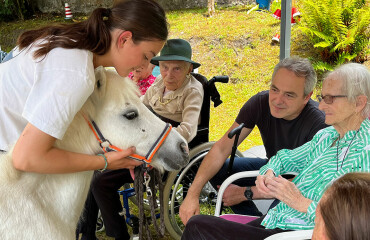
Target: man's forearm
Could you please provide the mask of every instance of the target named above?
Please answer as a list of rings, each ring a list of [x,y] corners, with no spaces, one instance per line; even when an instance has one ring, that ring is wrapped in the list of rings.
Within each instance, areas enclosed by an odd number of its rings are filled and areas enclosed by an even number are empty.
[[[197,196],[199,197],[201,191],[205,184],[220,170],[224,163],[227,157],[227,156],[224,157],[225,154],[218,150],[217,143],[216,143],[210,151],[205,157],[200,166],[198,170],[195,178],[188,191],[188,195],[195,197]]]

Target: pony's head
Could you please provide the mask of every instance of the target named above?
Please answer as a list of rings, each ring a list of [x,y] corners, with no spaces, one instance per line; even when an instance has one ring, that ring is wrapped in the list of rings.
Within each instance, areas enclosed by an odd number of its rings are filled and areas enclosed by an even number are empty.
[[[133,146],[136,146],[136,154],[146,156],[153,146],[167,125],[152,113],[140,100],[138,96],[139,94],[137,87],[130,79],[121,77],[113,70],[107,70],[101,67],[95,71],[96,81],[95,89],[82,109],[82,112],[95,122],[104,137],[109,140],[111,144],[123,149]],[[188,150],[186,141],[176,130],[171,130],[161,146],[152,159],[151,165],[157,169],[170,171],[180,169],[188,163]]]

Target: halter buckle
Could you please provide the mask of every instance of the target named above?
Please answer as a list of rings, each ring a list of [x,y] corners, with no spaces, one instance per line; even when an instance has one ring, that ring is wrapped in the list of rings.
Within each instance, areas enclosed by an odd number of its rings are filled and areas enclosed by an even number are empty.
[[[105,139],[105,141],[99,143],[100,147],[103,149],[108,147],[112,145],[111,144],[109,140]]]

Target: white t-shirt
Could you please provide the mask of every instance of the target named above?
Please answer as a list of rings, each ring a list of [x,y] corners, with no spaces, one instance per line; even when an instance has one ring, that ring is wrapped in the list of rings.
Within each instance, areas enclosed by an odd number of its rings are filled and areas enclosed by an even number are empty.
[[[28,122],[44,132],[58,139],[62,139],[65,132],[75,115],[79,110],[93,91],[95,82],[93,62],[93,54],[89,51],[85,50],[56,48],[50,51],[44,58],[34,59],[33,54],[36,47],[32,47],[21,51],[16,50],[13,54],[13,59],[0,64],[0,150],[8,150],[11,145],[16,142]]]

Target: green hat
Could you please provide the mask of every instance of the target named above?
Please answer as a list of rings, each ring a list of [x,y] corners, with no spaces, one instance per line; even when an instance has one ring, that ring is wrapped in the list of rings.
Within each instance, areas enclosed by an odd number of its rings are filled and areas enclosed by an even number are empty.
[[[189,62],[193,64],[193,69],[194,69],[198,68],[201,64],[198,63],[191,60],[192,52],[192,50],[190,44],[186,40],[180,39],[171,39],[166,42],[166,43],[160,53],[160,56],[152,58],[151,63],[157,66],[159,65],[159,61],[170,61],[177,60]]]

